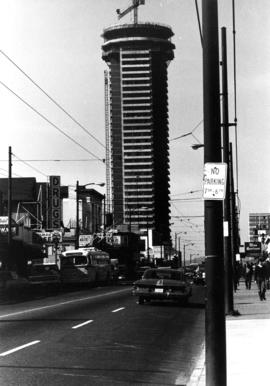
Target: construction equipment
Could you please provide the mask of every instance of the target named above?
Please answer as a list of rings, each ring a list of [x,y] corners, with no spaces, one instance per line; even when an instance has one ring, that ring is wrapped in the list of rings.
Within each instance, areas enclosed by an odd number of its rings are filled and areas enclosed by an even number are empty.
[[[138,7],[145,4],[145,0],[132,0],[132,6],[131,4],[128,8],[121,12],[120,9],[117,9],[116,11],[118,15],[118,19],[120,19],[133,10],[133,23],[136,24],[138,23]]]

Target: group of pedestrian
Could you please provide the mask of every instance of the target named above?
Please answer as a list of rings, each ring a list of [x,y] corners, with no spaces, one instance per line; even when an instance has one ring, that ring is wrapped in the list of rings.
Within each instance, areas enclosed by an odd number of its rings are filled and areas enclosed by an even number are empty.
[[[250,290],[253,276],[254,273],[254,281],[257,285],[259,298],[261,301],[266,300],[266,290],[270,288],[270,257],[266,258],[262,257],[258,259],[256,264],[250,263],[252,262],[247,262],[244,266],[244,276],[246,289]]]

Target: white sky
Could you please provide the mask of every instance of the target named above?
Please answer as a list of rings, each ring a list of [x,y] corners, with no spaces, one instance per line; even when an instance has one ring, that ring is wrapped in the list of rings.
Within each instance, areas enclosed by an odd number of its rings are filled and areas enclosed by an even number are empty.
[[[106,65],[101,58],[102,32],[104,28],[117,23],[116,8],[124,9],[130,4],[130,0],[0,0],[0,49],[30,76],[100,141],[105,143],[104,96],[104,72]],[[239,181],[239,194],[241,202],[240,223],[242,242],[248,239],[248,212],[270,212],[270,181],[267,171],[270,160],[269,144],[270,100],[270,54],[269,41],[270,31],[270,0],[237,0],[236,5],[237,84]],[[202,80],[202,54],[194,0],[146,0],[146,4],[139,8],[139,20],[164,23],[170,25],[174,32],[173,41],[176,45],[175,56],[169,67],[169,122],[171,139],[191,131],[203,119]],[[91,155],[68,139],[24,104],[0,83],[1,160],[7,160],[8,146],[12,146],[13,153],[23,160],[54,159],[90,159]],[[105,157],[104,149],[64,114],[0,53],[0,80],[52,122],[87,149],[101,158]],[[203,149],[193,151],[190,146],[197,141],[191,135],[171,142],[170,153],[171,177],[171,199],[200,197],[200,193],[186,194],[191,191],[200,190],[202,185]],[[87,162],[83,161],[65,162],[27,162],[42,174],[19,162],[13,162],[13,176],[35,176],[38,181],[46,181],[46,175],[61,175],[62,184],[75,185],[77,179],[82,184],[105,181],[105,165],[99,161],[94,160]],[[219,26],[227,28],[230,112],[230,122],[234,119],[233,103],[232,2],[227,0],[219,0]],[[190,253],[200,249],[199,243],[203,244],[202,219],[194,217],[188,220],[172,218],[172,232],[186,231],[187,235],[179,234],[182,240],[197,240],[197,246]],[[172,216],[198,216],[204,214],[202,201],[172,201]],[[203,141],[203,126],[201,125],[193,132],[199,140]],[[0,176],[6,176],[7,161],[0,161]],[[130,23],[131,19],[128,15],[121,21]],[[234,143],[234,129],[232,129],[231,139]]]

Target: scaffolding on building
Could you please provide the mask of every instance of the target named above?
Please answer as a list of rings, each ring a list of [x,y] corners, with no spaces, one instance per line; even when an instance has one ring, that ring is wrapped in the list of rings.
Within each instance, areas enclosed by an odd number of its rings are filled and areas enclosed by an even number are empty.
[[[111,213],[111,151],[110,118],[110,110],[109,105],[110,107],[109,90],[109,75],[107,70],[105,70],[104,73],[105,96],[105,132],[106,154],[106,205],[106,211],[107,213]]]

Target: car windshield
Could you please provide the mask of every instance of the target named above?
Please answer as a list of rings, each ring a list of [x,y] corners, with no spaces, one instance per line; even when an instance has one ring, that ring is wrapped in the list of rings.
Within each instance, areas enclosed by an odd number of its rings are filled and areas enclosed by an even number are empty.
[[[143,276],[144,279],[161,279],[180,280],[184,280],[184,276],[182,271],[168,270],[150,269],[145,272]]]

